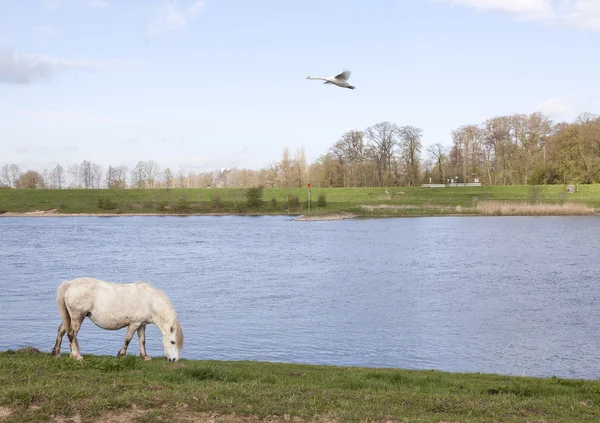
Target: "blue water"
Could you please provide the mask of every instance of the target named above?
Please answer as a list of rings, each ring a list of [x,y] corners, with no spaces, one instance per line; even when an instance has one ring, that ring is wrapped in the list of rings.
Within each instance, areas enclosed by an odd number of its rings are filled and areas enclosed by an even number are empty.
[[[251,360],[492,373],[596,379],[600,377],[600,219],[595,217],[457,217],[299,222],[283,217],[202,216],[194,217],[123,216],[119,217],[0,217],[0,351],[32,345],[46,352],[52,349],[60,320],[56,304],[56,288],[61,281],[86,276],[123,283],[144,280],[162,289],[174,303],[184,330],[186,344],[181,356],[190,359]],[[104,331],[86,319],[79,336],[82,354],[117,354],[126,331]],[[147,349],[151,356],[163,356],[160,333],[155,326],[147,327]],[[139,354],[137,335],[129,347],[128,354]],[[68,351],[68,342],[63,342],[63,352]]]

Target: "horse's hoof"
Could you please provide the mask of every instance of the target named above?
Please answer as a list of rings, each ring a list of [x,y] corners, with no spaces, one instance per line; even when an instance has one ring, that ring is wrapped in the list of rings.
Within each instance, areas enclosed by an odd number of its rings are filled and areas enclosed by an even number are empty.
[[[144,357],[140,357],[145,361],[150,361],[151,359],[151,357],[149,356],[142,356]]]
[[[79,361],[83,360],[83,356],[82,356],[78,354],[77,356],[71,356],[71,358],[72,358]]]

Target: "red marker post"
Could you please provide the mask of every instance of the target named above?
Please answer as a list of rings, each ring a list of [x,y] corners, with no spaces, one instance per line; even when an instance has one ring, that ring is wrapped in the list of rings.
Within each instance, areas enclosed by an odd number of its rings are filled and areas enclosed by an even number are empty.
[[[311,184],[309,183],[307,184],[308,190],[308,213],[310,217],[310,207],[311,203],[310,200],[311,188],[310,190]]]

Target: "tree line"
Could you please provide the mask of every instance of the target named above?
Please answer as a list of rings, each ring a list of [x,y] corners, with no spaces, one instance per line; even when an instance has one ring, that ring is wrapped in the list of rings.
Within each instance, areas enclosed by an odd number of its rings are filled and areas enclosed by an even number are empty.
[[[99,164],[86,160],[65,169],[58,163],[53,169],[21,171],[16,164],[5,164],[0,169],[0,186],[14,188],[81,188],[86,189],[235,187],[246,188],[254,186],[291,188],[304,186],[309,182],[316,187],[355,187],[412,186],[424,183],[446,183],[452,180],[471,182],[477,179],[484,184],[497,185],[577,183],[600,183],[600,117],[589,113],[580,114],[574,122],[554,122],[542,113],[533,113],[494,117],[479,124],[464,125],[452,131],[450,144],[434,143],[423,149],[423,129],[408,125],[402,126],[386,121],[375,124],[362,130],[351,130],[345,133],[312,163],[308,164],[304,148],[299,146],[292,156],[288,146],[284,148],[280,159],[259,170],[234,168],[204,172],[164,169],[155,161],[140,161],[132,170],[125,166],[109,166],[106,170]]]

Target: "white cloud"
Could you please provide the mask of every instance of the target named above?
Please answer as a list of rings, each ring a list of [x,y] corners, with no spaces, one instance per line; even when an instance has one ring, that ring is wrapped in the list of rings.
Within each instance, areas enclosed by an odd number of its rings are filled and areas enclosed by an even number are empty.
[[[547,24],[558,25],[563,25],[591,30],[596,30],[600,31],[600,0],[441,0],[447,3],[458,6],[472,7],[484,11],[496,11],[510,14],[521,20],[539,21]]]
[[[30,57],[17,55],[10,49],[0,50],[0,83],[19,84],[27,84],[35,80],[43,79],[53,75],[54,70],[51,65],[42,61],[34,60]]]
[[[536,112],[540,112],[544,114],[549,117],[560,117],[568,115],[574,112],[574,108],[572,104],[567,100],[559,97],[555,97],[544,101],[537,106],[535,110]]]
[[[191,15],[195,15],[202,11],[204,9],[205,5],[205,4],[204,0],[200,0],[195,3],[190,7],[189,12]]]
[[[139,62],[121,59],[98,60],[78,59],[70,59],[57,57],[46,55],[37,55],[16,53],[11,49],[0,49],[0,83],[15,84],[27,84],[52,77],[56,72],[71,69],[83,69],[92,70],[100,68],[117,67],[136,65],[142,64]]]
[[[186,27],[192,19],[204,9],[205,5],[204,0],[200,0],[191,4],[188,9],[180,9],[173,3],[168,4],[158,12],[157,18],[148,25],[147,34],[150,37],[166,32],[176,30],[180,30]]]

